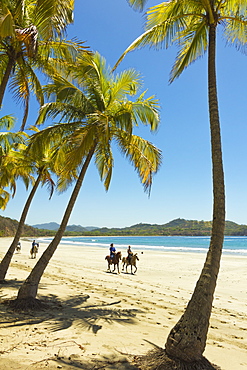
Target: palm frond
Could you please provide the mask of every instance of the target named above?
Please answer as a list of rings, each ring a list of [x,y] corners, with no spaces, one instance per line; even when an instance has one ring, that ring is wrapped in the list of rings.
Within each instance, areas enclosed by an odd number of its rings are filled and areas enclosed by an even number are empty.
[[[179,77],[186,67],[187,67],[198,58],[202,56],[206,51],[208,43],[208,30],[206,21],[202,21],[198,23],[191,19],[191,25],[184,30],[178,34],[177,39],[179,46],[180,51],[179,52],[171,72],[170,82],[173,82],[175,78]]]
[[[41,35],[44,40],[48,40],[52,38],[57,35],[62,36],[65,30],[67,25],[72,24],[73,20],[74,0],[37,0],[35,5],[34,14],[34,21]]]
[[[119,135],[116,135],[116,138],[123,154],[128,158],[133,165],[139,176],[144,187],[144,190],[150,192],[152,184],[153,174],[157,172],[161,164],[161,153],[159,149],[155,147],[152,143],[138,136],[134,135],[130,138],[122,132],[119,132]]]
[[[223,25],[224,29],[224,33],[228,44],[235,46],[239,50],[246,53],[247,49],[247,5],[245,1],[228,1],[222,9],[220,15],[220,21]]]
[[[111,100],[109,100],[114,102],[114,101],[123,99],[126,95],[130,95],[132,96],[136,95],[137,91],[141,88],[142,84],[140,73],[133,69],[128,69],[116,75],[114,79],[114,84],[112,84],[111,89]]]
[[[13,37],[15,36],[14,27],[14,22],[13,17],[9,9],[3,5],[2,5],[0,9],[0,39],[3,39],[7,37]]]
[[[148,0],[128,0],[129,3],[134,9],[142,11],[144,7]]]
[[[14,116],[10,115],[6,115],[0,118],[0,129],[5,128],[9,130],[14,127],[15,121],[16,123],[16,118]]]
[[[52,178],[50,173],[49,172],[45,167],[42,171],[42,177],[41,181],[42,185],[46,185],[47,188],[49,193],[49,198],[50,200],[54,192],[55,187],[55,183]]]
[[[1,210],[5,210],[10,198],[10,193],[7,191],[1,188],[0,189],[0,208]]]
[[[150,125],[151,130],[153,131],[157,130],[160,121],[159,112],[159,101],[153,96],[151,96],[147,98],[145,98],[146,91],[144,91],[136,101],[132,104],[134,117],[135,121],[137,125],[141,123],[146,125]]]
[[[0,139],[1,151],[2,149],[5,153],[9,151],[11,148],[16,147],[16,145],[21,143],[25,143],[26,139],[25,135],[24,135],[20,132],[16,133],[12,132],[0,132]]]
[[[146,31],[135,40],[124,52],[118,60],[115,65],[113,69],[114,70],[128,53],[136,49],[144,47],[148,45],[157,49],[164,47],[168,47],[172,43],[175,36],[178,31],[182,29],[185,25],[185,21],[184,19],[185,15],[184,10],[184,1],[179,2],[175,1],[170,1],[165,3],[164,2],[160,4],[150,8],[147,12]]]
[[[110,185],[114,163],[113,156],[108,142],[105,146],[103,143],[99,143],[99,145],[97,145],[97,147],[95,155],[95,163],[97,167],[100,177],[101,181],[103,181],[106,191],[108,190]]]

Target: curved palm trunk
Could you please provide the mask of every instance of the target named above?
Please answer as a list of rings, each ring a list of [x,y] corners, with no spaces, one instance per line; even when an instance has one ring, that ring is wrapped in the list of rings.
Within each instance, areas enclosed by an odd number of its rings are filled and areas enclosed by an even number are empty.
[[[94,153],[95,147],[90,151],[85,161],[73,191],[66,209],[60,226],[54,238],[44,252],[32,270],[30,274],[20,288],[18,293],[17,300],[24,300],[35,299],[37,294],[38,289],[38,285],[45,269],[57,248],[65,230],[78,195],[84,179],[86,171]]]
[[[209,103],[212,160],[213,182],[213,193],[214,197],[212,229],[210,245],[207,255],[205,263],[191,299],[184,313],[169,335],[166,343],[165,350],[168,355],[188,362],[201,360],[206,344],[207,335],[212,307],[213,298],[218,274],[220,266],[220,262],[224,237],[225,215],[225,198],[224,179],[219,116],[218,108],[216,82],[215,54],[216,46],[216,27],[211,25],[209,31],[208,79]]]
[[[8,269],[13,255],[17,245],[22,233],[26,218],[32,201],[38,187],[40,183],[42,175],[42,173],[40,173],[36,180],[34,185],[27,199],[26,203],[22,212],[16,232],[16,233],[12,242],[8,250],[0,264],[0,282],[3,282],[5,278]]]
[[[0,109],[2,106],[3,99],[9,78],[12,71],[15,63],[15,59],[14,56],[12,57],[10,57],[4,74],[3,77],[2,81],[0,85]]]

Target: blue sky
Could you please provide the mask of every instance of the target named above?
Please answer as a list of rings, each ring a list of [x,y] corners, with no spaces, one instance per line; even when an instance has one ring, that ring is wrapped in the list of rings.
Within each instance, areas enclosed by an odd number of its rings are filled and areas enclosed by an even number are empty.
[[[158,132],[151,134],[145,126],[136,132],[151,141],[162,150],[163,162],[161,170],[155,175],[150,198],[145,193],[134,169],[118,152],[114,153],[115,163],[110,190],[106,193],[94,165],[90,166],[78,199],[68,224],[79,224],[83,226],[114,227],[124,227],[139,223],[163,224],[177,218],[204,220],[212,220],[212,178],[207,93],[207,55],[193,63],[176,81],[169,85],[169,74],[176,56],[176,48],[156,51],[147,47],[128,54],[118,68],[117,72],[129,68],[134,68],[140,72],[143,77],[143,88],[148,90],[148,95],[155,95],[159,100],[161,108],[161,123]],[[247,149],[246,141],[247,135],[247,94],[246,57],[234,48],[226,46],[223,38],[219,32],[217,46],[217,66],[218,88],[227,202],[227,219],[242,224],[247,224],[247,173],[246,169]],[[126,0],[94,0],[86,1],[76,0],[74,25],[68,28],[68,38],[76,37],[84,41],[92,50],[97,51],[106,58],[108,65],[113,66],[119,57],[132,41],[143,32],[144,15],[131,9]],[[53,221],[60,223],[64,211],[72,189],[63,194],[55,194],[49,202],[46,188],[39,188],[27,217],[27,223],[31,225]],[[15,198],[10,201],[5,211],[0,211],[1,216],[19,219],[23,206],[28,194],[19,182]],[[21,114],[10,94],[5,98],[1,115],[12,113],[21,118]],[[30,125],[34,123],[37,112],[37,105],[33,103],[28,122]],[[149,0],[148,7],[161,3],[157,0]]]

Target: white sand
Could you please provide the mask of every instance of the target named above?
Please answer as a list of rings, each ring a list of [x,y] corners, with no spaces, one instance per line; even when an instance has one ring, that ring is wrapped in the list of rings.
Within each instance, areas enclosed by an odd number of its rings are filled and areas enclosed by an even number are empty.
[[[108,251],[100,248],[69,246],[62,245],[57,250],[45,272],[39,287],[38,298],[49,299],[51,309],[27,315],[11,313],[5,305],[1,304],[1,330],[0,369],[12,370],[53,369],[61,368],[65,370],[80,369],[114,369],[118,370],[133,369],[125,360],[131,355],[144,354],[155,345],[163,347],[169,332],[180,317],[192,293],[205,259],[205,254],[155,252],[147,251],[139,255],[138,270],[135,275],[123,273],[119,275],[107,272],[105,257]],[[214,302],[205,356],[224,370],[247,370],[247,257],[223,255]],[[21,283],[28,275],[36,261],[29,258],[31,242],[22,241],[22,253],[15,253],[6,278],[9,284],[0,286],[1,299],[14,298]],[[2,258],[11,242],[11,238],[0,238],[0,257]],[[38,258],[45,248],[45,244],[40,244]]]

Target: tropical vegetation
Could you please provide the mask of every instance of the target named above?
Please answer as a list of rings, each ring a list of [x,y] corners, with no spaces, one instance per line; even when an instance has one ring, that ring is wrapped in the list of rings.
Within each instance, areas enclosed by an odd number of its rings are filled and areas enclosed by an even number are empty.
[[[67,26],[73,22],[74,0],[10,0],[5,0],[0,2],[0,107],[2,107],[4,97],[7,86],[9,86],[14,98],[24,106],[24,112],[21,130],[24,129],[27,120],[30,102],[30,98],[33,92],[40,106],[44,103],[42,84],[40,80],[40,73],[49,76],[52,72],[54,63],[62,65],[68,60],[74,60],[77,51],[83,49],[82,43],[75,40],[65,40],[64,36]]]
[[[92,227],[88,228],[80,225],[68,225],[65,230],[64,236],[130,236],[128,235],[137,236],[211,236],[212,221],[187,220],[179,218],[162,225],[157,224],[141,223],[122,228],[112,228],[102,227],[104,228]],[[49,223],[45,224],[42,224],[30,226],[31,225],[24,225],[22,236],[27,237],[50,236],[54,236],[59,228],[59,224],[55,223]],[[14,236],[18,225],[18,221],[5,217],[0,216],[0,236]],[[247,236],[247,225],[240,225],[231,221],[226,221],[225,226],[225,236]]]
[[[160,364],[171,364],[171,359],[174,359],[173,369],[181,368],[210,368],[210,364],[206,364],[203,355],[205,348],[213,300],[220,264],[224,236],[225,220],[225,192],[220,123],[217,90],[216,67],[216,34],[220,25],[223,30],[226,42],[239,48],[244,47],[247,40],[247,1],[217,0],[171,0],[159,4],[147,10],[146,31],[134,41],[125,51],[120,58],[117,64],[125,57],[127,53],[139,47],[150,45],[157,48],[162,47],[168,47],[174,44],[178,47],[178,53],[170,75],[170,82],[174,81],[193,62],[207,51],[208,55],[208,98],[211,144],[213,183],[213,218],[210,245],[204,266],[191,299],[188,304],[184,313],[178,322],[172,329],[166,341],[165,350],[160,351],[164,357]],[[147,0],[129,0],[130,4],[137,8],[142,8]],[[158,367],[154,360],[153,368]],[[151,355],[151,362],[155,358]]]
[[[134,167],[146,191],[150,191],[154,174],[158,171],[161,161],[161,153],[153,144],[135,134],[135,127],[141,124],[147,125],[153,132],[159,126],[159,106],[157,100],[142,93],[138,96],[141,83],[140,75],[132,69],[116,74],[107,66],[105,61],[98,53],[90,54],[80,42],[68,41],[63,38],[67,25],[73,22],[74,0],[3,0],[0,5],[0,108],[8,85],[15,98],[24,104],[24,114],[21,130],[24,130],[28,115],[31,93],[35,95],[41,107],[37,123],[39,125],[59,118],[59,122],[34,133],[29,139],[22,133],[5,132],[0,134],[1,146],[0,160],[1,174],[0,207],[4,210],[11,195],[15,194],[16,180],[22,178],[26,185],[34,184],[17,227],[14,240],[3,261],[5,275],[16,245],[24,229],[25,218],[38,184],[46,181],[46,175],[51,168],[58,178],[57,189],[62,192],[75,183],[58,231],[19,290],[17,299],[13,302],[13,306],[19,308],[35,306],[39,282],[65,231],[89,166],[94,161],[105,189],[109,189],[113,170],[115,149],[118,148]],[[191,298],[182,316],[169,334],[164,349],[159,349],[146,357],[142,357],[138,367],[151,369],[209,369],[216,368],[203,357],[205,348],[214,295],[220,264],[225,229],[225,193],[216,74],[216,41],[217,29],[221,26],[227,43],[234,45],[241,50],[246,46],[247,1],[225,0],[169,0],[147,10],[146,31],[130,45],[119,59],[114,69],[129,52],[137,48],[150,45],[156,48],[177,45],[178,52],[170,77],[171,83],[193,62],[207,52],[208,60],[208,95],[213,181],[213,222],[207,225],[211,240],[205,263]],[[142,9],[148,0],[127,0],[135,9]],[[39,78],[40,72],[49,78],[49,83],[43,88]],[[34,166],[32,161],[38,157],[44,162],[36,164],[36,179],[33,183]],[[9,124],[14,120],[9,116],[5,116],[0,123]],[[176,224],[169,229],[178,232],[182,229]],[[134,225],[132,232],[146,228]],[[44,160],[51,155],[51,162]]]
[[[65,64],[74,62],[78,51],[87,52],[87,48],[83,47],[81,42],[69,41],[64,39],[66,27],[73,22],[74,0],[67,1],[63,0],[45,0],[39,1],[7,0],[0,3],[0,106],[1,107],[8,83],[14,95],[24,106],[24,116],[20,130],[24,130],[28,115],[31,92],[33,92],[41,106],[44,102],[44,93],[38,76],[41,72],[48,77],[52,75],[53,71],[63,68]],[[8,203],[10,195],[7,189],[15,190],[16,179],[22,177],[27,187],[30,182],[32,173],[36,171],[36,179],[32,178],[33,186],[23,209],[14,238],[0,265],[0,281],[4,280],[7,270],[23,229],[26,217],[35,193],[40,183],[50,185],[52,190],[54,185],[49,172],[49,151],[48,147],[37,157],[38,151],[30,156],[26,149],[26,143],[20,144],[21,133],[1,133],[2,148],[5,152],[1,159],[1,178],[0,205],[3,210]]]
[[[48,98],[52,95],[56,97],[55,101],[46,104],[41,108],[37,124],[41,124],[48,118],[54,119],[60,116],[60,122],[46,128],[32,136],[29,148],[29,153],[42,153],[50,145],[57,146],[53,157],[54,167],[60,177],[58,189],[66,189],[76,176],[76,182],[59,228],[55,236],[44,252],[19,290],[17,298],[13,305],[17,307],[29,307],[38,303],[36,298],[39,282],[45,269],[58,246],[67,225],[90,163],[94,159],[100,177],[107,191],[111,181],[114,160],[112,145],[116,145],[120,151],[134,166],[145,190],[149,192],[152,184],[153,174],[158,171],[161,161],[161,153],[153,144],[134,134],[135,126],[142,124],[149,126],[151,130],[156,130],[159,124],[158,103],[154,97],[147,97],[142,93],[136,97],[141,85],[140,75],[133,69],[127,70],[115,75],[107,65],[105,60],[97,53],[93,56],[82,53],[78,58],[76,68],[69,68],[64,71],[64,76],[60,73],[54,77],[54,82],[47,85],[45,90]],[[61,168],[61,163],[65,164]]]
[[[27,188],[31,182],[32,187],[29,195],[26,201],[12,242],[4,257],[0,263],[0,281],[4,280],[13,255],[23,231],[26,218],[34,196],[40,184],[43,185],[47,185],[50,192],[50,196],[52,195],[55,184],[51,177],[52,165],[52,147],[43,151],[42,156],[38,153],[34,153],[31,156],[28,152],[28,137],[25,133],[26,143],[21,145],[15,146],[14,156],[11,151],[11,157],[9,154],[5,156],[1,167],[3,168],[7,167],[7,170],[1,171],[0,180],[3,184],[3,178],[7,186],[9,182],[13,184],[17,178],[21,177],[25,179]],[[6,161],[11,166],[4,166]],[[6,180],[6,173],[8,178],[8,183]]]

